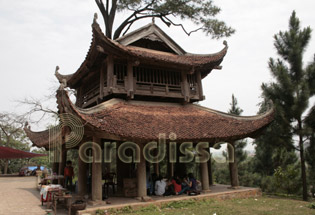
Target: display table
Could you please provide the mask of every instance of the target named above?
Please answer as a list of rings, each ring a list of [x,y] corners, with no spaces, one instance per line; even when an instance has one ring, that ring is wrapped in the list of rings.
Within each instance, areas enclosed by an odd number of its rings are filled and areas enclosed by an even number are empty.
[[[61,185],[57,184],[58,185],[42,185],[40,192],[41,198],[41,200],[42,206],[45,201],[47,204],[47,208],[50,208],[50,204],[51,204],[53,198],[52,198],[54,193],[57,193],[65,190]]]
[[[62,202],[63,200],[63,203],[66,207],[68,210],[68,215],[71,215],[71,204],[72,196],[69,194],[65,194],[65,192],[55,192],[54,194],[53,192],[52,208],[54,212],[55,215],[57,214],[57,207],[58,203]]]

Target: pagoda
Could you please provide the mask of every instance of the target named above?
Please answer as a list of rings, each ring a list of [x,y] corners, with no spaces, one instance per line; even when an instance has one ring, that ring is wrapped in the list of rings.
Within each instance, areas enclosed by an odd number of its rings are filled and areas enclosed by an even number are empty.
[[[117,190],[126,190],[124,180],[132,178],[136,184],[136,190],[133,194],[143,200],[147,198],[146,183],[146,166],[151,167],[159,175],[159,163],[150,164],[146,161],[142,152],[148,143],[159,140],[159,135],[163,134],[167,145],[171,142],[177,142],[174,150],[180,154],[180,145],[185,142],[190,142],[195,146],[202,141],[208,143],[208,147],[212,147],[216,144],[224,142],[234,147],[237,140],[249,137],[257,137],[273,120],[274,111],[272,108],[260,115],[248,117],[236,116],[204,107],[194,103],[205,99],[203,92],[202,81],[213,69],[221,69],[221,64],[229,47],[225,41],[221,51],[213,54],[192,54],[185,51],[153,22],[115,40],[110,39],[103,34],[95,17],[92,26],[92,41],[85,59],[77,71],[69,75],[61,75],[57,66],[55,75],[61,84],[56,94],[59,114],[70,114],[80,120],[84,128],[80,142],[73,148],[78,149],[87,141],[95,143],[92,147],[93,158],[90,164],[86,163],[79,155],[78,160],[78,191],[82,196],[88,193],[88,177],[91,176],[91,198],[95,201],[102,200],[102,179],[113,163],[96,160],[96,148],[101,150],[103,155],[106,148],[103,143],[107,142],[116,143],[118,147],[123,145],[126,141],[135,143],[140,148],[139,162],[125,163],[117,158],[115,173],[117,177],[116,186]],[[30,127],[26,125],[25,130],[34,146],[50,149],[50,143],[53,139],[50,130],[38,132],[31,131]],[[67,135],[71,134],[71,125],[62,131],[61,146],[61,161],[53,164],[53,171],[62,174],[67,158]],[[199,163],[203,191],[208,193],[211,182],[211,161]],[[166,159],[168,176],[185,173],[185,164],[170,162],[171,149],[167,147]],[[236,162],[230,163],[231,179],[232,186],[238,186]],[[71,102],[67,88],[75,92],[75,103]]]

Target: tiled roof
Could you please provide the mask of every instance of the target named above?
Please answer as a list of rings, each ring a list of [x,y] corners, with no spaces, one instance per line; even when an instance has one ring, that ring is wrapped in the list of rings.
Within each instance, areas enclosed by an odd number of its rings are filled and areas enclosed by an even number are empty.
[[[102,52],[108,54],[112,54],[117,56],[133,58],[146,61],[146,60],[151,61],[171,64],[174,66],[182,66],[186,67],[195,71],[200,70],[202,78],[206,76],[210,73],[212,69],[220,65],[227,52],[228,47],[226,42],[224,42],[225,47],[220,51],[216,53],[212,54],[195,54],[187,53],[180,55],[167,52],[158,51],[139,47],[131,46],[125,46],[116,41],[110,39],[103,34],[98,23],[94,22],[92,25],[92,32],[93,32],[91,44],[88,52],[85,59],[79,68],[75,73],[68,75],[63,75],[59,73],[56,73],[56,76],[60,83],[64,79],[68,81],[68,86],[72,87],[80,78],[83,74],[89,71],[88,69],[97,59],[98,54]]]
[[[249,137],[255,137],[259,132],[273,121],[274,110],[270,109],[267,113],[258,116],[246,117],[235,116],[210,109],[198,105],[190,104],[183,105],[179,104],[152,102],[128,101],[117,99],[112,99],[89,109],[81,109],[74,106],[69,99],[66,91],[62,90],[57,90],[57,101],[59,108],[77,116],[94,128],[107,134],[116,136],[124,140],[156,140],[160,133],[165,133],[167,137],[174,132],[177,136],[177,140],[198,142],[199,141],[208,141],[212,143],[224,141],[232,141]]]
[[[38,148],[45,147],[45,149],[48,149],[49,147],[49,130],[39,131],[41,132],[35,132],[31,131],[31,130],[27,125],[26,127],[25,125],[24,130],[26,134],[33,144],[33,146],[40,147]]]

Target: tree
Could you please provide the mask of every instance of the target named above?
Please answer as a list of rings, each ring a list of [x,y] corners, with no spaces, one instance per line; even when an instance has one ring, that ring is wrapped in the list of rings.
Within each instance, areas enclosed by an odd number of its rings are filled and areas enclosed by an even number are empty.
[[[244,140],[240,140],[235,142],[236,157],[237,161],[238,164],[243,161],[246,160],[247,156],[247,154],[244,150],[245,146],[246,148],[247,142]],[[229,110],[228,111],[229,114],[240,115],[243,111],[238,105],[237,98],[232,93],[232,101],[230,104],[231,106]]]
[[[305,126],[303,120],[303,114],[306,110],[308,108],[309,100],[314,93],[312,83],[313,81],[308,78],[314,77],[314,62],[303,69],[303,55],[310,40],[311,36],[311,31],[310,27],[300,29],[300,22],[296,15],[294,10],[289,21],[289,30],[284,32],[281,31],[273,37],[275,40],[274,45],[280,58],[276,59],[270,58],[269,63],[269,68],[276,82],[262,84],[263,95],[265,99],[270,99],[274,102],[278,115],[276,120],[281,130],[287,131],[287,136],[297,136],[298,140],[298,144],[293,144],[290,142],[284,143],[291,147],[300,152],[301,175],[303,186],[303,200],[307,200],[307,185],[305,161],[304,146],[307,140],[305,133]]]
[[[231,153],[234,153],[234,161],[233,163],[229,163],[230,175],[232,187],[236,187],[239,186],[239,181],[238,177],[239,177],[238,171],[238,167],[239,163],[245,160],[247,156],[246,152],[244,152],[244,147],[245,147],[247,143],[243,140],[241,140],[231,143],[233,145],[234,149],[235,150]],[[232,102],[230,103],[231,107],[228,113],[236,115],[240,115],[243,111],[238,105],[237,99],[234,96],[234,94],[232,94]]]
[[[310,142],[309,140],[309,145],[306,150],[306,160],[308,164],[308,170],[309,182],[311,186],[311,188],[312,196],[315,197],[315,152],[315,105],[314,105],[309,113],[306,118],[305,121],[306,124],[309,129],[309,133],[308,131]]]
[[[23,141],[25,137],[23,130],[23,125],[24,119],[21,117],[14,114],[6,113],[0,113],[0,145],[4,146],[11,147],[15,145],[18,145],[19,142],[23,142]],[[4,174],[7,174],[9,161],[10,160],[6,159],[4,161]],[[15,147],[18,148],[20,147]]]
[[[133,23],[139,20],[147,18],[155,18],[159,19],[168,26],[179,26],[188,35],[199,30],[204,31],[208,35],[212,35],[213,38],[219,38],[224,36],[228,37],[236,31],[225,24],[225,23],[214,18],[220,11],[219,7],[213,5],[212,0],[135,0],[95,0],[96,3],[104,19],[106,36],[110,38],[117,39],[122,33],[125,28],[124,35],[130,28]],[[127,10],[131,12],[131,13],[117,28],[113,33],[113,25],[115,18],[116,12]],[[172,21],[177,17],[184,21],[186,19],[191,20],[194,24],[200,26],[196,29],[188,32],[183,25]]]

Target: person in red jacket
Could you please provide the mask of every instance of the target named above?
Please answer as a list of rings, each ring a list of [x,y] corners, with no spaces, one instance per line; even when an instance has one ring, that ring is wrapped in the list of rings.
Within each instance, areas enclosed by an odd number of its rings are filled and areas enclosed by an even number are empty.
[[[70,160],[66,162],[66,167],[64,169],[64,175],[65,181],[65,185],[64,185],[66,189],[72,190],[72,180],[74,175],[73,166],[72,168],[72,163]]]

